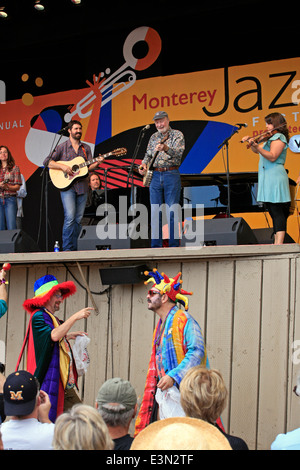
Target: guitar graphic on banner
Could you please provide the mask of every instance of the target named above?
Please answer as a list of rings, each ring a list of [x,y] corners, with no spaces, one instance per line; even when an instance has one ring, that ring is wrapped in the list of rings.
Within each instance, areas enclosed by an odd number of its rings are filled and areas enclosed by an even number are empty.
[[[127,37],[123,46],[124,64],[106,78],[103,72],[97,76],[93,75],[93,84],[86,80],[90,88],[90,92],[85,89],[66,92],[61,93],[61,104],[46,107],[31,119],[31,127],[26,138],[25,147],[26,156],[30,161],[39,167],[43,166],[43,162],[57,144],[55,140],[59,132],[72,120],[80,120],[83,128],[82,142],[86,143],[91,147],[92,155],[99,140],[99,128],[101,133],[100,112],[103,107],[119,94],[125,91],[136,82],[136,71],[145,70],[155,62],[161,51],[161,38],[155,30],[149,27],[140,27],[133,30]],[[133,54],[133,49],[136,44],[143,41],[147,43],[148,50],[145,58],[137,59]],[[61,135],[59,141],[64,142],[69,138]],[[106,69],[105,74],[109,74],[111,69]]]

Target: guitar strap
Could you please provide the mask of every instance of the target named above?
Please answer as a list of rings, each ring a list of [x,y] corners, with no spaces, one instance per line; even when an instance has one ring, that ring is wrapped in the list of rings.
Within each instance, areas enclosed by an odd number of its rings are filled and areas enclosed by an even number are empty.
[[[85,158],[86,162],[88,159],[87,158],[87,154],[83,144],[81,144],[82,148]]]
[[[149,166],[149,169],[152,169],[154,166],[154,164],[158,156],[159,152],[160,151],[156,151],[151,162]],[[169,137],[170,133],[169,130],[166,135],[160,140],[160,144],[161,144],[167,141]]]

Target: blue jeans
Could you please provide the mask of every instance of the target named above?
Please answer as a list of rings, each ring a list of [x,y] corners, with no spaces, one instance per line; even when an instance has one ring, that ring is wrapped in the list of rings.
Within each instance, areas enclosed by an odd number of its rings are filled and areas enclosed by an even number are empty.
[[[10,196],[12,197],[0,198],[0,230],[13,230],[17,228],[16,226],[17,206],[17,200],[15,196]]]
[[[179,205],[181,190],[181,183],[179,170],[173,170],[169,171],[163,172],[154,171],[150,186],[151,222],[151,248],[162,247],[163,242],[162,229],[163,223],[162,210],[158,210],[160,205],[164,204],[168,207],[174,206],[176,213],[176,205]],[[178,220],[173,211],[169,211],[167,218],[169,233],[169,247],[178,247],[179,245]]]
[[[78,195],[74,189],[75,188],[71,188],[65,191],[61,191],[61,198],[64,210],[64,221],[62,235],[63,251],[77,251],[77,240],[80,233],[81,227],[80,223],[83,216],[86,204],[87,198],[87,193]]]

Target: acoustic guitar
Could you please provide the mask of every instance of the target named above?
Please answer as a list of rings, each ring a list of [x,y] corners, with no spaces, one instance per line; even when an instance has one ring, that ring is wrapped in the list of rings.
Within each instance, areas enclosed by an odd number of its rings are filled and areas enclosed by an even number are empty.
[[[153,169],[152,169],[157,156],[159,152],[160,151],[156,151],[149,163],[147,165],[146,172],[144,176],[143,177],[143,185],[144,187],[148,187],[150,184],[152,179],[153,173]],[[160,141],[160,144],[163,144],[169,137],[169,133],[167,133],[165,137]]]
[[[59,169],[49,169],[50,178],[55,187],[59,189],[67,189],[75,180],[79,178],[84,177],[88,174],[88,166],[96,162],[101,158],[106,158],[111,156],[118,157],[125,155],[127,152],[127,148],[118,148],[106,154],[101,155],[91,160],[86,161],[83,157],[79,156],[69,161],[58,161],[55,163],[60,163],[69,166],[72,170],[74,174],[71,175]]]

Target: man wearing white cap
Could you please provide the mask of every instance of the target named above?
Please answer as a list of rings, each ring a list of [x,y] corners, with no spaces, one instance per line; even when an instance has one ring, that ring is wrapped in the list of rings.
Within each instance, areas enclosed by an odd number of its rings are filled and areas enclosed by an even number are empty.
[[[151,179],[149,188],[150,192],[151,216],[151,247],[158,248],[163,246],[162,225],[162,213],[161,206],[165,204],[167,212],[169,236],[169,247],[179,247],[178,218],[174,212],[178,212],[181,192],[181,182],[179,170],[183,153],[185,149],[185,140],[182,131],[171,129],[168,114],[164,111],[158,111],[153,118],[157,131],[150,138],[147,148],[146,154],[141,164],[139,171],[141,175],[145,175]],[[173,211],[169,209],[173,207]]]

